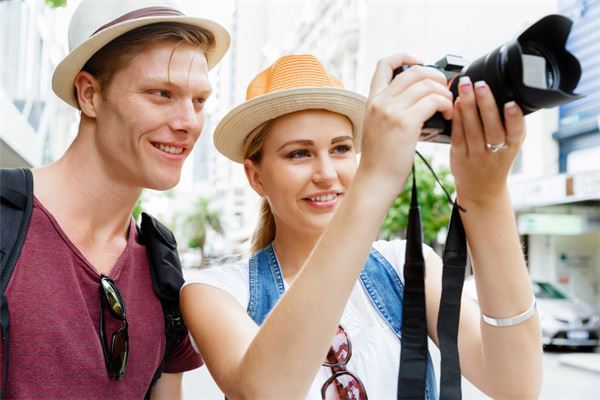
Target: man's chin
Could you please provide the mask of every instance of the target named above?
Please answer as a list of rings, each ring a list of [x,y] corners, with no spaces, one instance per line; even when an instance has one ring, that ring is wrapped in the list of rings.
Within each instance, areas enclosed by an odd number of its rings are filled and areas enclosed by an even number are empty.
[[[160,191],[166,191],[171,189],[175,187],[179,183],[180,179],[180,175],[175,176],[167,177],[160,179],[154,179],[146,182],[145,188],[148,189]]]

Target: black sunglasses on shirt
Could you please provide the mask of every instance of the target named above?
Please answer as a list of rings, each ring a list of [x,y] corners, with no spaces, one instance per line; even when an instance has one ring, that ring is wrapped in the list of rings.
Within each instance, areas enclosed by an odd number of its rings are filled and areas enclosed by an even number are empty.
[[[102,274],[100,278],[100,295],[101,299],[100,314],[100,323],[99,330],[105,361],[110,379],[120,380],[124,375],[127,363],[129,350],[128,327],[125,310],[125,305],[122,297],[114,281],[108,277]],[[104,306],[107,305],[111,315],[122,322],[123,326],[112,333],[111,338],[110,346],[107,345],[104,329]]]

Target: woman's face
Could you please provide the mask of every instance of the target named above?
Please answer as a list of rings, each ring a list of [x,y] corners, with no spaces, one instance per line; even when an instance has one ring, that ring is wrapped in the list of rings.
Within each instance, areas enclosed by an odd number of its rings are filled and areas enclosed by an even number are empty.
[[[291,231],[306,234],[321,234],[330,222],[335,211],[352,183],[357,167],[356,154],[352,136],[352,125],[346,116],[323,110],[307,110],[282,116],[272,122],[263,144],[261,161],[257,165],[246,159],[245,164],[250,183],[257,192],[268,199],[275,217],[278,232]]]

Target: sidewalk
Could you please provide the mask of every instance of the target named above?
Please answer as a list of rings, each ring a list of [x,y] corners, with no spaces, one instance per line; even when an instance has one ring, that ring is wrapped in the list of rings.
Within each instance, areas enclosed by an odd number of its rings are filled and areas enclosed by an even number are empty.
[[[564,354],[559,356],[558,359],[560,364],[567,365],[573,367],[582,369],[600,374],[600,353],[580,354],[574,353],[569,354]]]

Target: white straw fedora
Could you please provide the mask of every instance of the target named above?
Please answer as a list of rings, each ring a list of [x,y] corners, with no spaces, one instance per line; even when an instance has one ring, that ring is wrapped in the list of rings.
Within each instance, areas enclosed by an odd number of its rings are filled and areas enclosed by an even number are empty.
[[[259,74],[251,81],[246,94],[246,101],[229,112],[219,123],[214,134],[214,143],[219,152],[233,161],[241,163],[244,159],[243,146],[247,136],[252,133],[260,126],[270,120],[293,112],[310,109],[323,109],[347,116],[353,124],[353,134],[356,150],[360,150],[361,134],[366,102],[366,97],[343,88],[342,82],[332,75],[328,74],[323,65],[313,55],[288,55],[280,58],[273,64]]]
[[[213,21],[201,18],[187,16],[178,10],[172,1],[159,1],[105,0],[82,0],[72,15],[69,25],[69,48],[70,52],[55,69],[52,80],[52,87],[57,96],[74,107],[78,107],[73,88],[74,78],[92,56],[99,50],[114,39],[127,32],[142,26],[162,22],[176,22],[199,27],[212,32],[215,38],[215,47],[208,51],[206,55],[209,70],[215,66],[225,54],[230,44],[230,35],[222,26]]]

